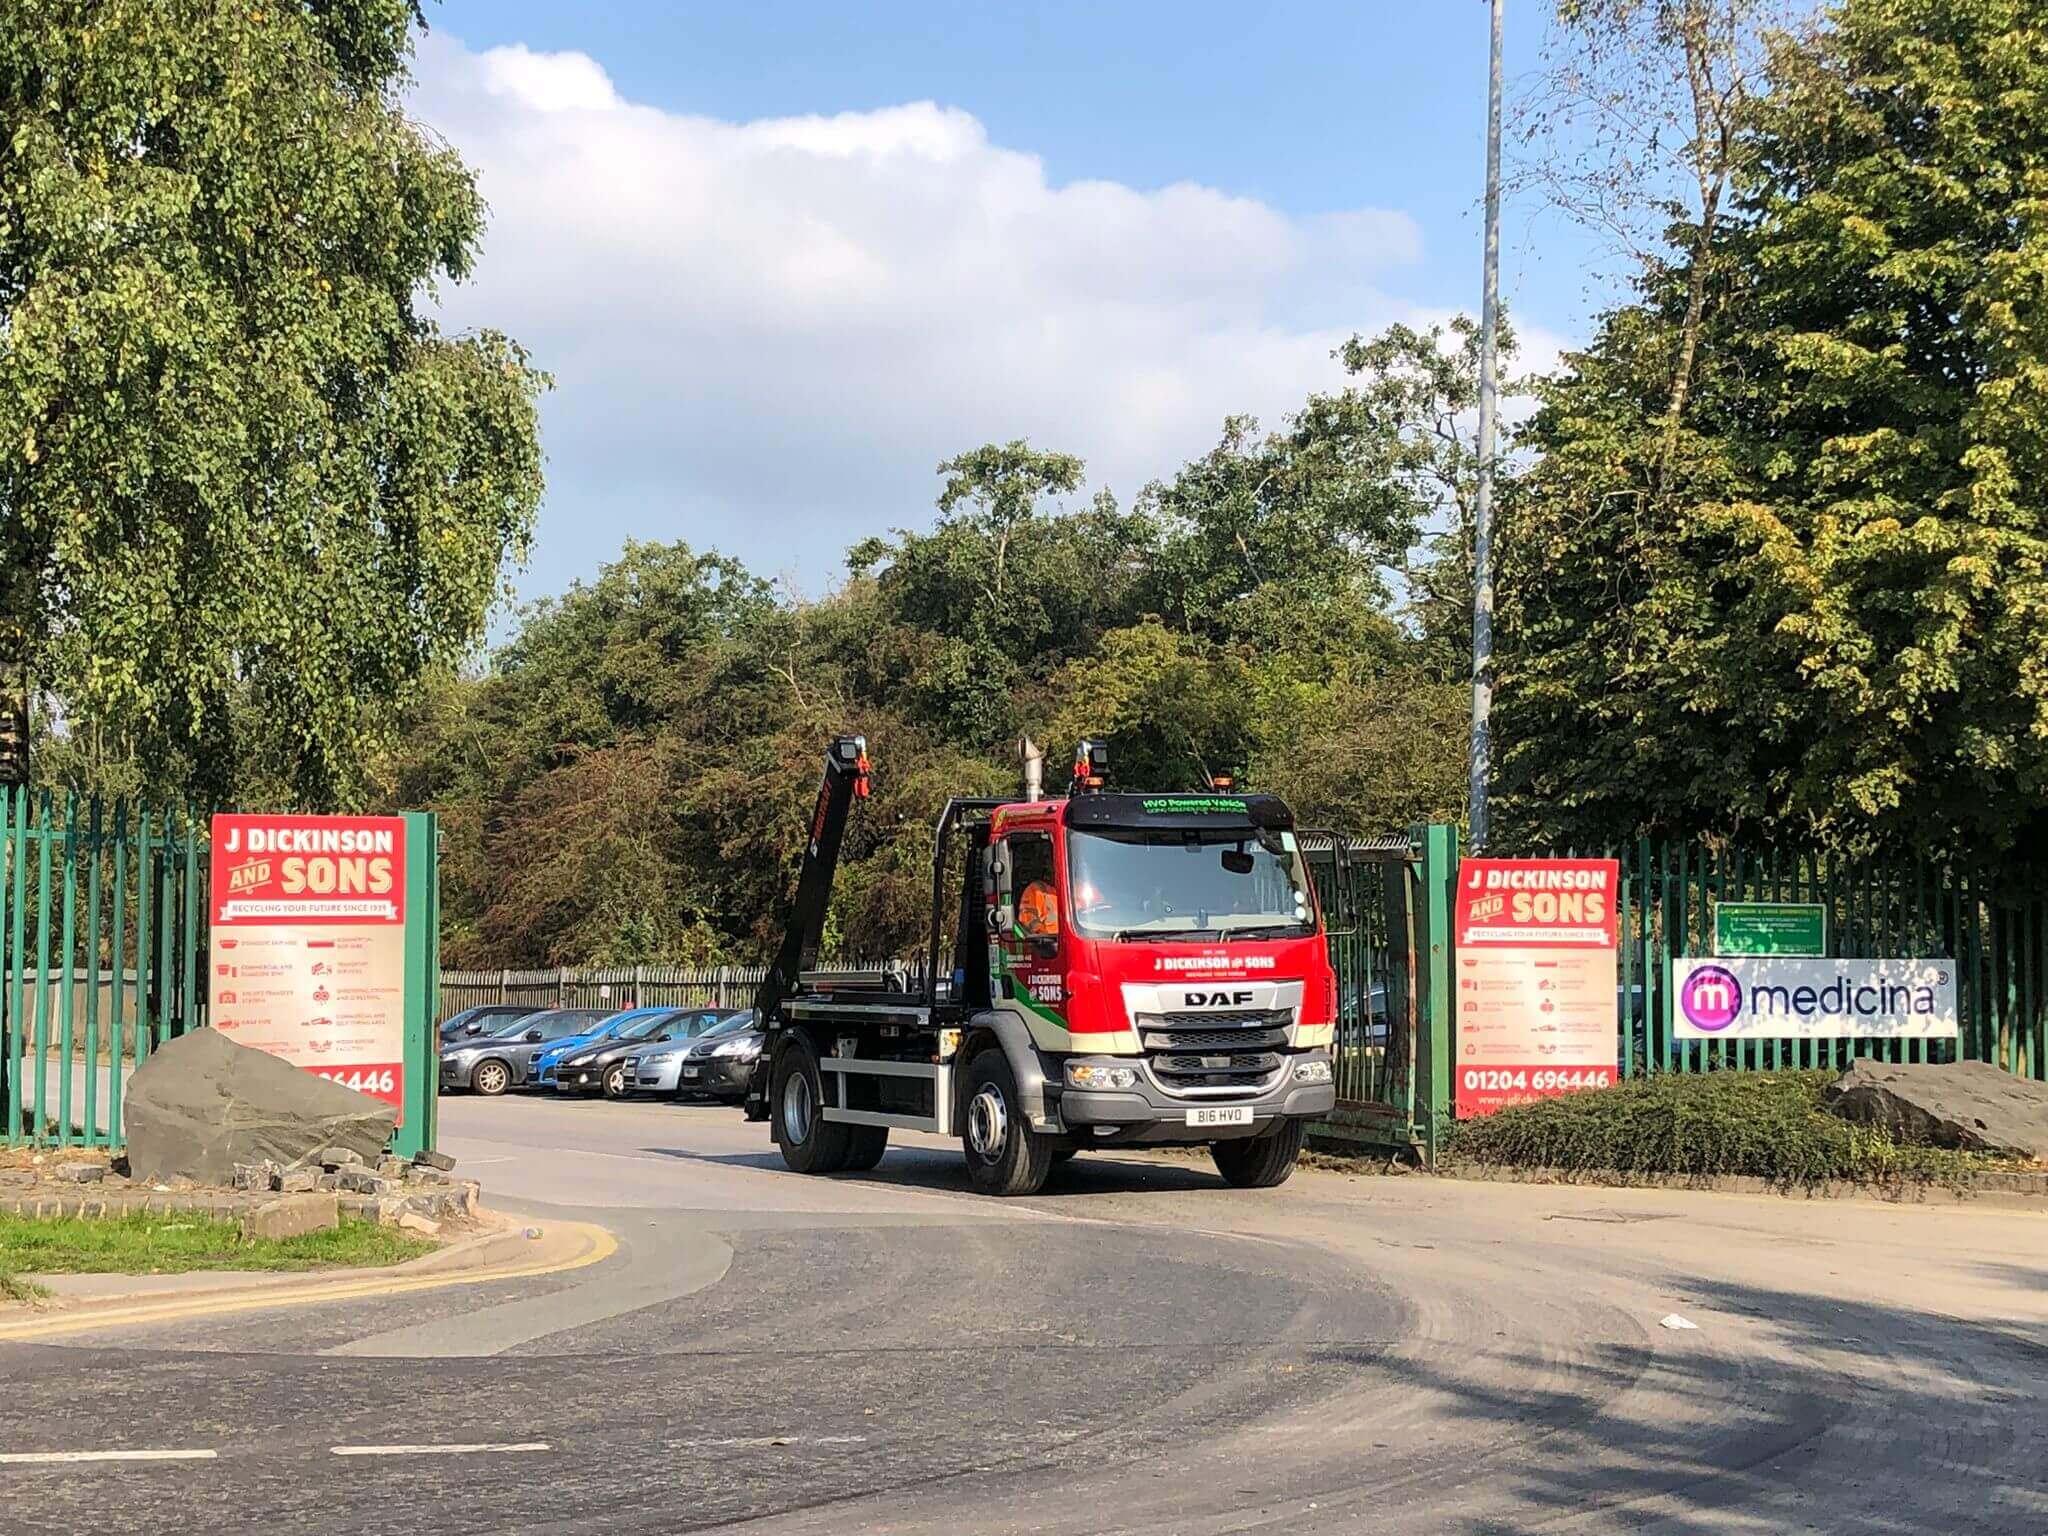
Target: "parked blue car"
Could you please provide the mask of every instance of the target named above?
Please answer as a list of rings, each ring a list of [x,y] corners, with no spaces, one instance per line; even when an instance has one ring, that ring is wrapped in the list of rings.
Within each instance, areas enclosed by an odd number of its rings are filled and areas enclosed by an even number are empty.
[[[567,1056],[591,1045],[612,1038],[622,1029],[641,1021],[666,1015],[677,1011],[673,1005],[632,1008],[612,1014],[584,1033],[554,1042],[536,1059],[533,1083],[540,1087],[554,1087],[556,1069]]]

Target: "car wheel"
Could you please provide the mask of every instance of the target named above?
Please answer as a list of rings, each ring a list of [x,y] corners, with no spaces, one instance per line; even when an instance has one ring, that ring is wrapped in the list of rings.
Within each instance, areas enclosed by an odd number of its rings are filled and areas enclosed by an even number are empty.
[[[779,1145],[786,1165],[799,1173],[831,1173],[844,1168],[852,1151],[849,1126],[823,1120],[821,1078],[814,1050],[806,1038],[796,1035],[786,1040],[775,1059],[770,1100],[773,1138]]]
[[[505,1062],[493,1059],[480,1062],[473,1070],[471,1084],[473,1091],[482,1096],[501,1096],[511,1087],[511,1070]]]
[[[620,1100],[627,1097],[628,1092],[625,1065],[615,1063],[607,1068],[602,1079],[602,1092],[607,1099]]]
[[[1030,1129],[1020,1109],[1020,1098],[1010,1065],[1000,1049],[988,1049],[975,1056],[968,1066],[963,1146],[971,1182],[982,1193],[1004,1196],[1036,1194],[1043,1186],[1052,1166],[1053,1140]]]
[[[1262,1136],[1214,1143],[1211,1147],[1212,1157],[1219,1172],[1227,1182],[1238,1188],[1268,1188],[1284,1183],[1293,1171],[1308,1129],[1307,1120],[1296,1119],[1283,1122],[1278,1128]]]

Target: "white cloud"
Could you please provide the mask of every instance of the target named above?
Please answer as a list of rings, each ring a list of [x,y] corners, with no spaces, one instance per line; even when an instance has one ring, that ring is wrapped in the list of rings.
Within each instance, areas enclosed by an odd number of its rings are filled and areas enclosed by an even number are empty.
[[[411,112],[447,137],[476,170],[493,215],[477,277],[444,293],[446,324],[498,326],[525,342],[558,383],[543,409],[550,489],[526,591],[547,591],[593,569],[627,537],[688,538],[819,589],[834,577],[844,546],[866,533],[929,519],[937,461],[986,440],[1019,437],[1084,455],[1093,481],[1124,498],[1212,444],[1224,415],[1248,410],[1274,422],[1311,390],[1342,382],[1329,351],[1349,333],[1420,314],[1375,283],[1422,258],[1420,232],[1404,213],[1366,208],[1305,219],[1192,183],[1145,190],[1098,180],[1051,186],[1037,157],[993,144],[973,115],[924,101],[870,112],[732,123],[627,102],[590,57],[509,47],[478,53],[433,34],[421,46]]]

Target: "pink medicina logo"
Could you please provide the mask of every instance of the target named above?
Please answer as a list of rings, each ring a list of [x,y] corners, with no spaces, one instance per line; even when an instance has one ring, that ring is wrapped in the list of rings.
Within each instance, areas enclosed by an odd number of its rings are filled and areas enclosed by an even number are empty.
[[[1680,991],[1679,1003],[1689,1023],[1704,1031],[1717,1032],[1730,1026],[1740,1014],[1743,997],[1741,984],[1733,973],[1721,966],[1707,965],[1692,971]]]

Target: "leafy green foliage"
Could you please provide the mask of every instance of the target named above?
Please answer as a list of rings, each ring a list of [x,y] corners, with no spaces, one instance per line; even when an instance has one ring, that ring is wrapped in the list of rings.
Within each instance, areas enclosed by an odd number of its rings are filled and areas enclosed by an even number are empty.
[[[1669,448],[1660,432],[1689,310],[1686,274],[1652,265],[1639,303],[1609,316],[1591,346],[1548,386],[1523,442],[1537,456],[1507,515],[1500,714],[1513,819],[1529,832],[1587,842],[1648,827],[2036,857],[2048,843],[2048,554],[2043,487],[2048,484],[2048,110],[2048,22],[2025,0],[1845,0],[1809,42],[1781,44],[1749,123],[1735,210],[1710,255],[1690,403]]]
[[[1742,1175],[1796,1185],[1832,1179],[1951,1178],[2009,1163],[1982,1155],[1896,1142],[1883,1130],[1845,1120],[1823,1109],[1822,1092],[1835,1074],[1807,1071],[1779,1073],[1660,1074],[1539,1101],[1456,1124],[1449,1149],[1454,1163],[1630,1174]]]
[[[19,654],[68,717],[94,723],[66,766],[98,784],[128,764],[156,793],[268,792],[319,808],[358,794],[364,757],[387,741],[395,707],[427,669],[459,659],[476,640],[507,553],[523,550],[541,485],[533,401],[543,382],[514,342],[493,333],[447,338],[419,310],[423,287],[467,274],[482,228],[483,204],[454,152],[407,120],[398,99],[416,11],[408,0],[240,5],[215,0],[12,1],[0,9],[0,562],[15,581],[0,594],[0,648]]]
[[[1469,467],[1435,433],[1470,400],[1469,357],[1439,369],[1440,334],[1400,331],[1342,354],[1361,384],[1309,406],[1270,438],[1233,422],[1222,444],[1123,512],[1106,492],[1070,511],[1056,504],[1083,484],[1080,461],[1019,442],[987,445],[942,464],[936,524],[855,545],[845,587],[821,602],[783,600],[731,561],[679,545],[631,545],[593,581],[534,608],[482,678],[439,674],[422,694],[382,776],[391,801],[439,809],[444,826],[444,954],[452,964],[756,961],[775,941],[795,875],[825,739],[839,730],[865,733],[876,766],[873,797],[850,827],[827,941],[842,956],[901,955],[927,938],[932,826],[948,796],[997,794],[1017,785],[1014,738],[1028,731],[1049,750],[1048,787],[1061,791],[1063,756],[1079,736],[1111,736],[1118,786],[1192,788],[1221,771],[1300,788],[1337,825],[1383,831],[1422,810],[1455,812],[1463,749],[1462,694],[1430,671],[1442,639],[1398,622],[1381,572]]]

